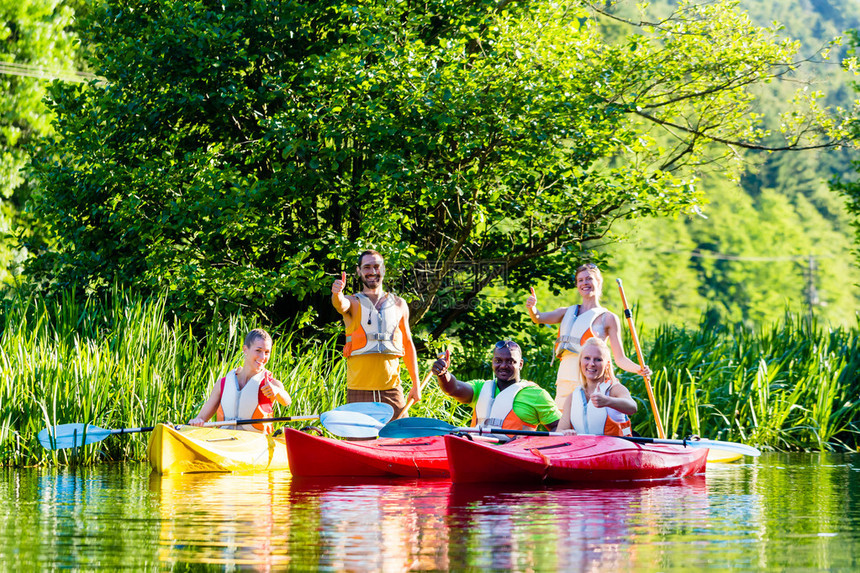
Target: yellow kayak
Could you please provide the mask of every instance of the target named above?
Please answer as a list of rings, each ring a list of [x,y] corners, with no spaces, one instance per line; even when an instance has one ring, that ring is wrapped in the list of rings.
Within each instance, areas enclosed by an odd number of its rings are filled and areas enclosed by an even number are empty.
[[[177,428],[170,425],[158,424],[153,431],[148,446],[148,459],[153,469],[160,474],[202,472],[258,471],[288,470],[288,459],[284,441],[261,433],[238,430],[229,430],[211,427],[180,426]]]

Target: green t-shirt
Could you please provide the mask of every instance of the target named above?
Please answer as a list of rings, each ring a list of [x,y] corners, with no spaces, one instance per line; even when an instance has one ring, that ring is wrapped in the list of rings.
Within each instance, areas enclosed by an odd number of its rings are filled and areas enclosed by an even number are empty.
[[[561,414],[552,398],[547,391],[536,385],[529,385],[520,390],[515,397],[513,404],[513,411],[521,420],[527,424],[535,426],[541,425],[545,427],[560,419]],[[473,388],[473,398],[469,405],[474,409],[476,405],[484,384],[493,381],[477,380],[465,382]],[[495,395],[499,394],[498,386],[495,390]]]

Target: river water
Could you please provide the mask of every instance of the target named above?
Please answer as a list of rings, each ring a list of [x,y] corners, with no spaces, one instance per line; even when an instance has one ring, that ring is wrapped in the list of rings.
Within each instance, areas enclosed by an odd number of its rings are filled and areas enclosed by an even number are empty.
[[[707,474],[696,478],[625,487],[462,487],[443,480],[394,480],[348,483],[293,480],[287,472],[243,475],[226,474],[152,475],[144,464],[116,464],[83,469],[4,469],[0,492],[0,560],[3,570],[256,571],[418,571],[683,571],[696,570],[797,571],[860,571],[860,454],[765,454],[757,459],[735,464],[709,464]]]

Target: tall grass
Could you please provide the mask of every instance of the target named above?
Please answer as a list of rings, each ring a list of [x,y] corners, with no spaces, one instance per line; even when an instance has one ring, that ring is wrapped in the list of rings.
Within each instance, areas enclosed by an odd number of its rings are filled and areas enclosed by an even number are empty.
[[[15,298],[5,300],[0,309],[0,465],[28,465],[45,463],[88,464],[100,461],[145,458],[148,433],[113,436],[79,450],[46,451],[35,437],[46,426],[69,423],[87,423],[108,429],[150,426],[158,422],[183,422],[195,416],[216,381],[231,368],[242,364],[241,345],[247,330],[260,325],[272,332],[274,343],[269,369],[283,382],[294,400],[291,408],[277,410],[276,415],[297,415],[319,413],[345,403],[345,366],[335,339],[303,341],[268,325],[249,324],[238,316],[210,331],[199,331],[166,315],[163,299],[136,297],[116,289],[106,303],[70,292],[58,301]],[[412,408],[411,414],[451,418],[449,403],[430,390],[431,399]]]
[[[239,316],[205,332],[167,316],[162,298],[144,299],[116,289],[107,302],[83,297],[71,290],[60,300],[8,298],[0,306],[0,461],[4,465],[62,464],[145,458],[148,433],[112,437],[78,450],[47,451],[38,442],[35,435],[50,424],[89,423],[105,428],[133,428],[161,422],[181,422],[195,416],[215,382],[230,368],[241,364],[241,342],[248,329],[260,325],[272,332],[275,346],[269,367],[293,396],[293,405],[277,415],[310,414],[328,410],[345,402],[345,367],[335,339],[302,341],[297,335],[269,325],[249,324]],[[653,385],[667,433],[675,437],[696,434],[709,438],[735,440],[782,449],[857,449],[860,426],[860,343],[856,329],[829,330],[788,317],[785,322],[753,333],[740,329],[693,329],[661,328],[646,349],[647,361],[654,371]],[[459,424],[465,420],[467,411],[442,394],[435,381],[427,386],[424,400],[412,408],[410,415],[435,417]],[[656,434],[641,378],[625,374],[625,382],[642,403],[633,423],[642,435]],[[523,375],[552,388],[556,368],[535,360]],[[419,368],[425,373],[432,360],[428,358]],[[492,376],[488,367],[475,376]]]
[[[701,327],[695,330],[661,327],[653,339],[647,360],[655,373],[652,382],[666,433],[678,437],[694,434],[713,439],[737,440],[784,450],[856,450],[860,442],[860,342],[857,329],[826,329],[812,322],[787,315],[783,322],[751,332],[742,328]],[[648,401],[644,399],[635,420],[635,429],[644,435],[656,435]],[[647,396],[641,378],[627,375],[624,381],[635,395]]]

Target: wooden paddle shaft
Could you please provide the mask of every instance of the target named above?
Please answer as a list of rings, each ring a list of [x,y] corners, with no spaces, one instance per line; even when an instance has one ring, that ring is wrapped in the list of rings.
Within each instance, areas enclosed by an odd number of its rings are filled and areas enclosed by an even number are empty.
[[[419,387],[423,393],[423,391],[432,376],[432,371],[429,371],[425,377],[420,383]],[[412,397],[407,402],[402,415],[405,416],[408,412],[409,408],[414,405],[415,401]]]
[[[420,383],[419,387],[422,393],[432,376],[432,370],[427,373],[425,377]],[[414,399],[410,398],[407,402],[401,415],[401,417],[406,416],[411,406],[414,405],[415,401]],[[442,352],[438,357],[441,358],[447,354]]]
[[[628,322],[633,342],[637,355],[640,367],[644,369],[645,365],[632,314],[629,308],[625,293],[623,288],[621,279],[619,277],[617,281],[624,310],[624,314]],[[643,376],[651,407],[654,416],[657,432],[660,439],[665,439],[665,434],[650,381],[649,376]]]

